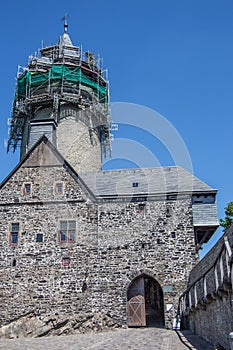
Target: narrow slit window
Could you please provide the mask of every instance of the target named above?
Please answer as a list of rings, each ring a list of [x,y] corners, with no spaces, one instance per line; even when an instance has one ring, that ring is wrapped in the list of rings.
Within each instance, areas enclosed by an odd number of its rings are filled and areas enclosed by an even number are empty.
[[[172,238],[176,238],[176,233],[175,232],[171,232],[171,236]]]
[[[68,224],[68,241],[71,243],[75,242],[76,228],[76,222],[74,221],[69,221]]]
[[[16,246],[18,245],[19,233],[19,223],[12,223],[11,226],[10,241],[10,245],[12,246]]]
[[[61,221],[60,224],[60,242],[63,243],[67,242],[67,221]]]

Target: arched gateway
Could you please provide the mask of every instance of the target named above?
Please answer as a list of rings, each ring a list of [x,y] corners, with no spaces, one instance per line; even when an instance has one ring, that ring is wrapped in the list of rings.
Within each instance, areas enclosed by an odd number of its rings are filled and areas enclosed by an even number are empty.
[[[164,311],[163,292],[161,287],[159,283],[153,278],[147,275],[143,274],[133,280],[128,289],[127,294],[127,323],[129,327],[153,326],[162,327],[164,326]]]

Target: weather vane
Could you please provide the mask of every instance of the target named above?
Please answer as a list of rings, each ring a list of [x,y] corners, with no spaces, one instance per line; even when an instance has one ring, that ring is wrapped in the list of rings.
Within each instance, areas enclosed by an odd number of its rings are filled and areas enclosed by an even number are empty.
[[[68,27],[68,21],[67,23],[68,18],[68,14],[66,12],[65,16],[62,17],[61,20],[62,21],[64,22],[64,33],[67,33]]]

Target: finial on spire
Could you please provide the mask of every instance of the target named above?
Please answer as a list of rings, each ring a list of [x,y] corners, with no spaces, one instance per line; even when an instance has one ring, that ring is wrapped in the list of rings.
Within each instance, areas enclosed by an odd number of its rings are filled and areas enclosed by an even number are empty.
[[[68,29],[68,24],[67,19],[68,21],[68,16],[66,13],[64,17],[63,16],[61,20],[64,21],[64,33],[67,33]]]

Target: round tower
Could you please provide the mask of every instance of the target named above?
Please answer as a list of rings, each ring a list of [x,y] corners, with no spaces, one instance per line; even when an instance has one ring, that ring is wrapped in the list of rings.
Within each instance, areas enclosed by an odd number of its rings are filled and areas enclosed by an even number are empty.
[[[106,71],[102,71],[101,60],[90,52],[82,52],[81,47],[74,46],[67,32],[67,22],[64,26],[64,32],[57,45],[41,48],[37,55],[29,57],[28,67],[18,73],[13,110],[10,127],[10,137],[8,143],[8,150],[15,149],[20,145],[20,158],[24,156],[44,133],[48,138],[58,149],[67,161],[79,172],[84,172],[101,170],[103,157],[110,152],[109,125],[110,124],[108,83],[106,77]]]

